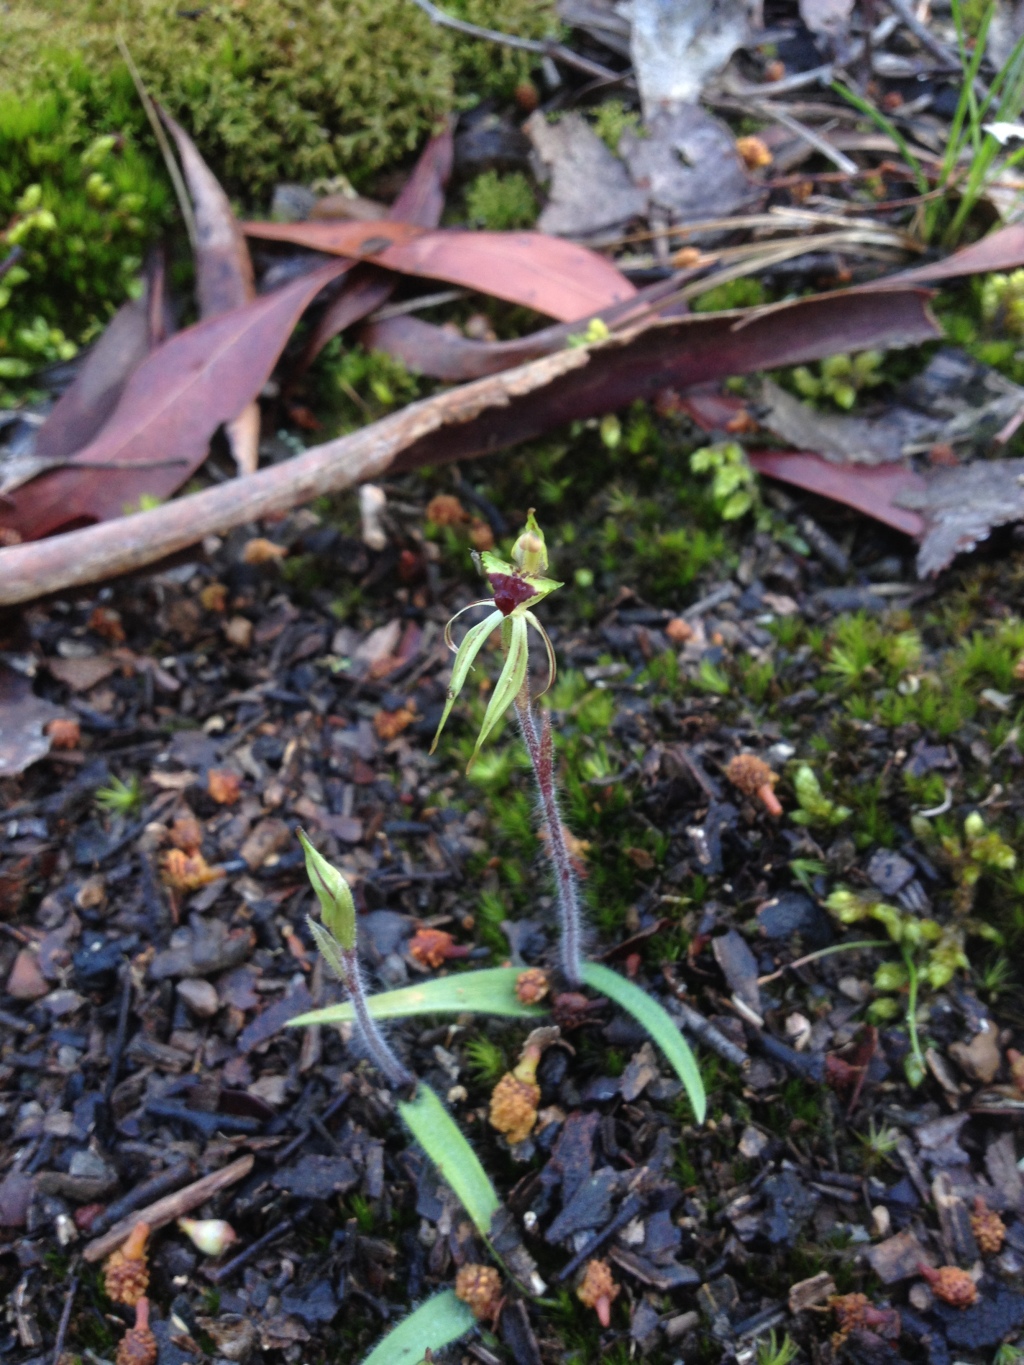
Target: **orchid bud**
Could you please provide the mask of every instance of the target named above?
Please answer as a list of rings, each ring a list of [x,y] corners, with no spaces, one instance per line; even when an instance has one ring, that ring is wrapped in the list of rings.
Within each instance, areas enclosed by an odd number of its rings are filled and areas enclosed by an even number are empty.
[[[220,1257],[238,1238],[234,1230],[226,1221],[214,1219],[200,1220],[183,1217],[177,1220],[178,1228],[187,1235],[200,1252],[209,1257]]]
[[[307,875],[320,903],[323,925],[346,951],[354,951],[356,942],[356,910],[351,891],[342,873],[326,860],[312,845],[303,831],[299,829],[298,836],[303,848]]]
[[[534,510],[529,510],[525,527],[513,546],[512,555],[513,562],[518,569],[527,574],[543,573],[547,570],[548,562],[545,539],[535,519]]]

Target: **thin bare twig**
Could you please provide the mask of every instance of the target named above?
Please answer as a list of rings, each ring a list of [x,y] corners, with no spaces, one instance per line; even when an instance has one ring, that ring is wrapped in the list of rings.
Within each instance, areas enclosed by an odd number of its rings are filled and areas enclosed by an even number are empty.
[[[859,170],[857,164],[816,131],[780,109],[775,109],[762,104],[757,110],[765,116],[772,119],[799,137],[836,166],[841,171],[852,176]]]
[[[216,1194],[241,1180],[253,1169],[254,1158],[251,1154],[240,1158],[227,1166],[202,1178],[126,1218],[103,1235],[92,1240],[84,1249],[83,1258],[91,1264],[103,1259],[125,1240],[136,1224],[144,1221],[153,1230],[160,1228],[191,1212]]]
[[[553,40],[538,40],[525,38],[482,27],[448,14],[433,4],[431,0],[412,0],[434,23],[472,37],[548,57],[603,81],[617,81],[622,78],[621,74],[579,55],[564,45]]]
[[[64,1345],[79,1281],[77,1276],[72,1276],[69,1282],[65,1300],[57,1331],[52,1360],[54,1365],[58,1365],[64,1349]]]

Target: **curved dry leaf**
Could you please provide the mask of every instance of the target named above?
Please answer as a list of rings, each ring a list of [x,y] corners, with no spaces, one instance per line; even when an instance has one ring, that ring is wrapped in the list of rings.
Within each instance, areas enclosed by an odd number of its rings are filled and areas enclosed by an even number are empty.
[[[166,498],[185,482],[205,458],[209,440],[217,428],[234,417],[260,392],[303,310],[326,284],[347,268],[344,262],[331,262],[278,291],[178,333],[144,361],[129,380],[118,407],[99,435],[62,468],[49,472],[17,491],[0,509],[0,524],[17,530],[24,540],[36,539],[70,523],[117,518],[144,495]],[[99,463],[125,466],[124,471],[87,467]]]
[[[35,437],[31,457],[37,466],[17,483],[23,483],[50,466],[50,462],[62,461],[87,444],[96,436],[115,409],[130,376],[162,338],[154,335],[154,323],[163,331],[163,261],[155,256],[143,277],[143,295],[122,305],[82,361],[74,381],[57,402]],[[5,493],[17,486],[7,478],[2,485]]]
[[[453,161],[453,138],[450,125],[428,142],[408,179],[387,214],[388,220],[403,221],[426,228],[437,227],[444,207],[444,192],[450,177]],[[392,274],[364,264],[352,272],[315,324],[298,366],[299,371],[307,368],[326,343],[348,327],[366,317],[384,304],[393,292],[396,283]]]
[[[894,498],[900,508],[913,509],[908,515],[920,514],[924,525],[923,537],[917,558],[918,575],[923,578],[933,576],[949,565],[957,555],[971,550],[997,527],[1024,519],[1024,459],[982,460],[951,468],[930,469],[923,481],[924,487],[908,487]]]
[[[69,717],[70,712],[35,695],[29,678],[5,665],[0,665],[0,777],[15,776],[46,755],[52,746],[45,729],[52,721]]]
[[[383,220],[376,223],[247,223],[246,234],[268,240],[286,241],[318,250],[365,259],[397,272],[441,280],[498,297],[565,321],[585,318],[611,304],[631,298],[637,290],[613,264],[584,247],[536,232],[489,233],[458,230],[422,230],[411,224]]]
[[[925,525],[923,518],[915,511],[897,504],[896,499],[907,493],[922,492],[926,486],[924,478],[903,464],[884,464],[872,466],[847,466],[830,463],[814,453],[795,451],[751,451],[748,456],[751,465],[760,473],[842,503],[915,538],[922,536]]]
[[[157,104],[158,113],[174,139],[193,205],[196,231],[196,286],[200,317],[206,319],[242,307],[256,297],[253,267],[245,237],[232,210],[228,197],[186,132]],[[260,414],[258,402],[249,403],[227,423],[226,433],[239,473],[253,473],[258,465]]]

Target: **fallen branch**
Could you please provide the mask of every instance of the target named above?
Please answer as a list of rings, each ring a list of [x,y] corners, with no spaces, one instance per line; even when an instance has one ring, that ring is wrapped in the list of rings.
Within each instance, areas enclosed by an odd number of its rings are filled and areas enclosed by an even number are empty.
[[[381,476],[384,472],[492,454],[571,421],[587,419],[651,397],[666,387],[684,388],[766,368],[805,363],[835,352],[838,337],[849,351],[906,346],[938,338],[940,334],[928,310],[924,289],[842,291],[763,308],[653,320],[594,345],[573,347],[417,402],[356,432],[311,449],[289,461],[143,512],[43,540],[0,549],[0,605],[11,605],[139,569],[221,533]]]
[[[254,1166],[254,1156],[246,1155],[223,1168],[130,1215],[101,1236],[94,1239],[84,1248],[83,1257],[88,1262],[93,1263],[103,1259],[123,1242],[137,1223],[144,1222],[154,1231],[189,1213],[215,1195],[247,1176]]]

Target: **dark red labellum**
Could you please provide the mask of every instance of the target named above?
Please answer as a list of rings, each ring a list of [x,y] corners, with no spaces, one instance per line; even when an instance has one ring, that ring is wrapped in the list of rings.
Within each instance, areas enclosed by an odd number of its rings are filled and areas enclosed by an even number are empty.
[[[494,573],[487,576],[493,590],[495,605],[507,618],[516,607],[528,601],[536,595],[536,590],[527,580],[517,575],[509,575]]]

